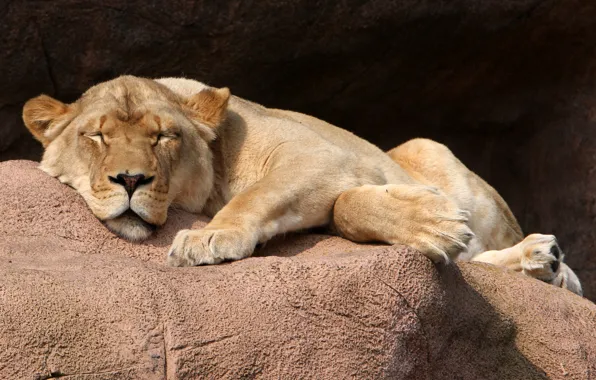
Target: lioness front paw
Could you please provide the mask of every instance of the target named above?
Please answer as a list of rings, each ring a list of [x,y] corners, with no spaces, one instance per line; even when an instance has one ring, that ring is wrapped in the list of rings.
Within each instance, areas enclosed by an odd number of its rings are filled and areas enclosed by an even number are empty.
[[[333,210],[333,219],[334,227],[341,236],[357,242],[383,242],[391,244],[403,244],[419,250],[434,262],[447,262],[467,249],[467,245],[474,236],[468,225],[469,212],[459,208],[457,204],[437,188],[418,184],[390,184],[386,185],[365,185],[345,191],[336,201]]]
[[[461,209],[450,199],[436,188],[424,186],[410,186],[405,190],[403,186],[389,185],[386,193],[394,198],[392,202],[401,220],[395,223],[396,229],[395,238],[398,243],[403,242],[425,254],[431,260],[436,263],[440,262],[445,263],[467,249],[468,242],[475,236],[467,224],[470,216],[469,212]]]
[[[556,237],[553,235],[531,234],[526,237],[521,243],[522,253],[520,261],[523,273],[532,277],[545,281],[552,281],[557,275],[564,255],[558,245]]]
[[[253,252],[256,242],[247,232],[239,229],[212,229],[207,228],[199,230],[182,230],[178,232],[168,253],[167,260],[168,265],[173,266],[192,266],[210,264],[217,264],[227,260],[236,260],[250,256]]]
[[[436,215],[436,219],[428,222],[430,223],[420,225],[410,246],[425,254],[430,259],[436,263],[448,263],[451,258],[456,258],[460,253],[465,251],[474,234],[467,224],[469,213],[463,210],[459,210],[449,213],[443,213]]]

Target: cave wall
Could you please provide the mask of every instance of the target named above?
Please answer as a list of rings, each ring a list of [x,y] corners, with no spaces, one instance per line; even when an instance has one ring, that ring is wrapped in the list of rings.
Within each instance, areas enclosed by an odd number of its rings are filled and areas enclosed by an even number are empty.
[[[596,300],[596,182],[593,175],[596,159],[596,3],[590,0],[551,1],[547,0],[400,0],[348,0],[337,2],[310,0],[252,1],[231,0],[218,2],[179,0],[169,2],[112,0],[99,2],[60,0],[49,2],[14,0],[0,5],[0,159],[39,158],[41,147],[28,136],[19,118],[23,101],[42,92],[70,102],[92,84],[124,74],[147,76],[188,76],[216,86],[229,86],[234,94],[277,108],[287,108],[313,114],[388,148],[414,136],[430,137],[447,144],[469,166],[499,190],[510,205],[526,232],[555,233],[566,251],[568,262],[584,282],[587,297]]]

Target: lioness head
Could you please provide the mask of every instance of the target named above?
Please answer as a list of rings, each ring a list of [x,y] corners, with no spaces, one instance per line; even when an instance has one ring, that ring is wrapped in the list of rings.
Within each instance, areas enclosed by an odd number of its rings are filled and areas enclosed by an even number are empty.
[[[190,211],[200,211],[209,197],[213,184],[212,155],[208,144],[216,137],[216,128],[223,122],[230,93],[228,89],[207,88],[188,98],[183,98],[156,81],[128,76],[124,76],[98,85],[91,88],[72,104],[65,104],[44,94],[32,99],[24,105],[23,118],[26,126],[45,149],[40,169],[75,188],[83,197],[93,213],[118,235],[131,240],[146,239],[156,227],[166,222],[168,206],[173,203]]]

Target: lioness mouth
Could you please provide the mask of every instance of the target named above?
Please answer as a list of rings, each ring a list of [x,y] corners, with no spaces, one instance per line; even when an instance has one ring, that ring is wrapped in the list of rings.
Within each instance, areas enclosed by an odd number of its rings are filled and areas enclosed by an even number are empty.
[[[142,219],[140,216],[130,209],[127,210],[127,211],[115,218],[103,221],[109,230],[118,235],[128,240],[137,241],[147,239],[157,228],[157,226]]]

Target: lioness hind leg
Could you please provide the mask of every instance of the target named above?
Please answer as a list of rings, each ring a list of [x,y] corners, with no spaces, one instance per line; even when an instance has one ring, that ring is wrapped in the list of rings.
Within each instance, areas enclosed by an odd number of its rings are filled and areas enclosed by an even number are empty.
[[[333,224],[338,233],[342,236],[356,242],[369,242],[378,241],[393,244],[403,244],[408,245],[422,252],[434,262],[447,262],[465,250],[473,234],[467,224],[469,213],[463,210],[436,188],[422,185],[403,184],[399,185],[390,184],[381,186],[367,185],[351,189],[342,193],[336,201],[333,211]]]
[[[569,290],[579,295],[582,295],[582,289],[579,280],[575,274],[567,265],[563,263],[564,256],[554,235],[531,234],[519,243],[511,247],[500,250],[487,251],[479,254],[472,258],[472,261],[484,262],[499,266],[503,266],[526,275]]]
[[[463,253],[462,258],[469,258],[478,253],[488,250],[501,249],[512,246],[524,238],[520,227],[508,206],[496,190],[468,168],[444,145],[428,139],[417,138],[406,142],[386,153],[403,169],[413,178],[420,183],[438,188],[451,199],[461,208],[470,212],[470,216],[468,224],[476,236],[468,252]]]

